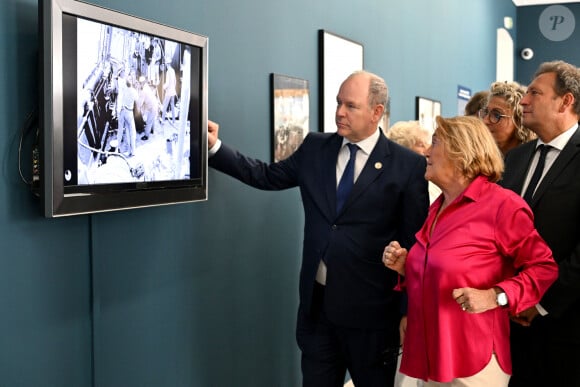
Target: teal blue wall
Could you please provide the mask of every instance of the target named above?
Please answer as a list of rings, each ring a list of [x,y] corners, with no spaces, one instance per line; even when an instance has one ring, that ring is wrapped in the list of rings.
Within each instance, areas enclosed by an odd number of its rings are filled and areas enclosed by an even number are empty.
[[[534,6],[522,7],[517,10],[517,28],[519,38],[516,47],[516,60],[515,62],[517,70],[516,77],[519,82],[525,84],[530,83],[537,68],[542,62],[556,60],[563,60],[580,67],[580,51],[577,46],[580,41],[580,3],[572,3],[568,4],[558,4],[566,7],[573,14],[575,21],[575,28],[571,35],[566,39],[561,41],[553,41],[546,38],[541,32],[539,26],[539,21],[541,13],[549,7],[545,5],[539,6]],[[523,60],[520,56],[520,52],[524,47],[532,48],[534,52],[534,57],[530,60]]]
[[[20,128],[37,103],[38,86],[37,63],[37,0],[1,0],[0,5],[0,180],[0,387],[98,387],[197,386],[204,387],[265,386],[295,387],[300,384],[299,355],[294,338],[303,220],[300,198],[296,190],[273,193],[256,191],[214,171],[209,172],[209,198],[207,202],[56,219],[42,219],[39,203],[20,180],[17,167]],[[318,121],[317,30],[325,29],[364,43],[366,68],[385,77],[392,90],[392,121],[413,119],[415,95],[441,100],[444,115],[456,115],[456,90],[458,83],[476,90],[487,88],[495,74],[495,38],[504,16],[516,17],[516,9],[508,0],[414,0],[387,2],[380,0],[300,0],[280,2],[269,0],[236,1],[230,0],[94,0],[97,4],[206,35],[210,37],[209,116],[221,124],[221,138],[244,152],[265,159],[270,159],[269,73],[276,72],[310,80],[312,131]]]

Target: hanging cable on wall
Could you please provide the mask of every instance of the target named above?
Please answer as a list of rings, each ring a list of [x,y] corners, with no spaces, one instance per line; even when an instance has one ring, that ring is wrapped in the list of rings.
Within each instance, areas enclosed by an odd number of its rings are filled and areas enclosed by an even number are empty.
[[[40,137],[38,121],[38,109],[35,107],[27,116],[20,130],[20,134],[18,150],[18,169],[21,180],[27,185],[36,196],[39,196],[40,168],[40,152],[39,147]],[[33,135],[31,152],[30,156],[32,161],[30,176],[25,176],[23,169],[23,160],[22,162],[24,144],[28,136]]]

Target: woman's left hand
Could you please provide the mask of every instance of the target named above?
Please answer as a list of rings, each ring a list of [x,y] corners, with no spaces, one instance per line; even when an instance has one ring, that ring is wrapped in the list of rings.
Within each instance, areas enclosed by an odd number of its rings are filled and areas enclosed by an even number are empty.
[[[498,307],[496,299],[496,292],[493,288],[485,290],[481,290],[472,288],[459,288],[453,290],[452,294],[459,307],[464,311],[470,313],[481,313]]]

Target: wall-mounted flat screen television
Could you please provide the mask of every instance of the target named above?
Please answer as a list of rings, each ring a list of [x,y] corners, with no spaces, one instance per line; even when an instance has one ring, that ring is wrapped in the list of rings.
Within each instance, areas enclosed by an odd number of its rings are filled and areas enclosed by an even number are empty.
[[[40,0],[41,78],[40,108],[41,158],[41,192],[44,216],[54,217],[207,200],[207,115],[208,39],[204,36],[76,0]]]

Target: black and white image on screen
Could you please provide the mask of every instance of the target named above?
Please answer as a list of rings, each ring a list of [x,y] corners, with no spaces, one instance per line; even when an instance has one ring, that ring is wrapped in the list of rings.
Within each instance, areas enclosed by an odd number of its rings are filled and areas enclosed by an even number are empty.
[[[190,123],[188,119],[191,75],[190,70],[191,55],[189,46],[163,38],[83,19],[77,19],[77,68],[77,128],[76,171],[65,166],[65,180],[80,185],[183,180],[190,178]]]

